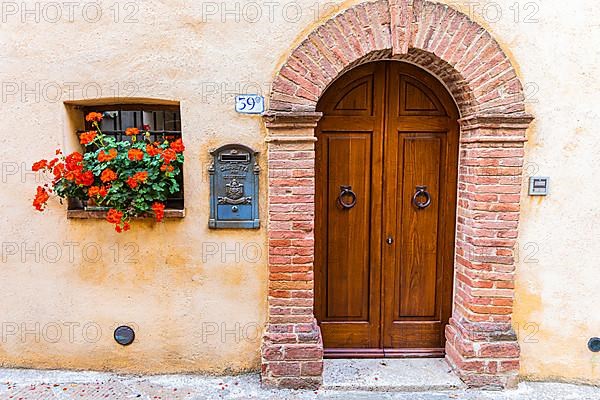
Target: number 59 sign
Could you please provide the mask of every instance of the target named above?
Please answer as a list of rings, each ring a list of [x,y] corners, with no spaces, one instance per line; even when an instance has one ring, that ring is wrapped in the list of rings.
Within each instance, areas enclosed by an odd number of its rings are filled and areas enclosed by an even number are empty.
[[[236,112],[244,114],[262,114],[264,111],[264,98],[259,95],[238,95],[235,99],[235,106]]]

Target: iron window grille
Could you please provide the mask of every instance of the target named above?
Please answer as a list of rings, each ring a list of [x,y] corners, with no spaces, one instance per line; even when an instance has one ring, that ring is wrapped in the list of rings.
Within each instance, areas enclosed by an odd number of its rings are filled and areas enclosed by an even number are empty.
[[[99,125],[104,135],[113,137],[119,141],[132,141],[131,136],[124,135],[126,129],[132,127],[138,128],[140,132],[148,130],[150,134],[150,140],[160,142],[166,139],[172,141],[182,137],[181,126],[180,109],[178,105],[152,105],[114,104],[108,105],[84,107],[82,116],[85,126],[85,131],[94,130],[92,123],[85,121],[85,115],[91,112],[103,113],[103,118]],[[167,198],[166,208],[184,210],[183,167],[182,172],[177,178],[180,190]],[[137,135],[139,140],[142,135]]]

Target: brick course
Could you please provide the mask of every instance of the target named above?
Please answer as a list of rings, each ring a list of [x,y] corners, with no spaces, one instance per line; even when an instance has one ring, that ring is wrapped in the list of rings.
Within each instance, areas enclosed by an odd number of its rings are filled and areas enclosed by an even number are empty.
[[[462,114],[461,125],[456,238],[454,312],[446,331],[446,357],[461,378],[471,386],[501,388],[514,386],[519,378],[519,347],[511,322],[514,298],[514,249],[518,233],[525,132],[532,119],[525,111],[523,89],[509,59],[489,33],[462,13],[446,5],[422,0],[381,0],[357,5],[335,16],[312,32],[291,54],[274,79],[266,121],[269,134],[268,162],[269,318],[262,345],[262,376],[264,384],[277,387],[314,388],[321,384],[323,350],[320,332],[313,315],[314,203],[314,129],[320,116],[315,110],[317,101],[326,88],[340,75],[359,64],[373,60],[392,59],[408,61],[421,66],[437,76],[451,92]]]

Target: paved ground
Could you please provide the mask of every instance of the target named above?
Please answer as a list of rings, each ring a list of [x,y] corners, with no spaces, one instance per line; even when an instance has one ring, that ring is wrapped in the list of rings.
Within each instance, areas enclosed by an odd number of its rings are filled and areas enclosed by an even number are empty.
[[[151,400],[160,399],[176,400],[211,399],[237,399],[298,400],[317,399],[358,400],[385,399],[414,400],[448,400],[452,399],[481,400],[600,400],[600,388],[552,383],[522,383],[518,390],[506,392],[487,392],[458,389],[445,391],[407,392],[372,392],[345,390],[293,391],[260,389],[258,374],[223,377],[211,377],[178,375],[141,377],[87,372],[38,371],[26,370],[0,370],[0,399],[34,399],[38,400],[69,399],[107,399],[114,400],[137,399]]]

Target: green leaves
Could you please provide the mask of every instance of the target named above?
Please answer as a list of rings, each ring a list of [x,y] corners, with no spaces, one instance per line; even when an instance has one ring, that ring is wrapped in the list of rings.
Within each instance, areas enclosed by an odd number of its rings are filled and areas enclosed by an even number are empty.
[[[169,188],[170,194],[173,194],[180,190],[179,185],[175,179],[171,179],[171,185]]]

